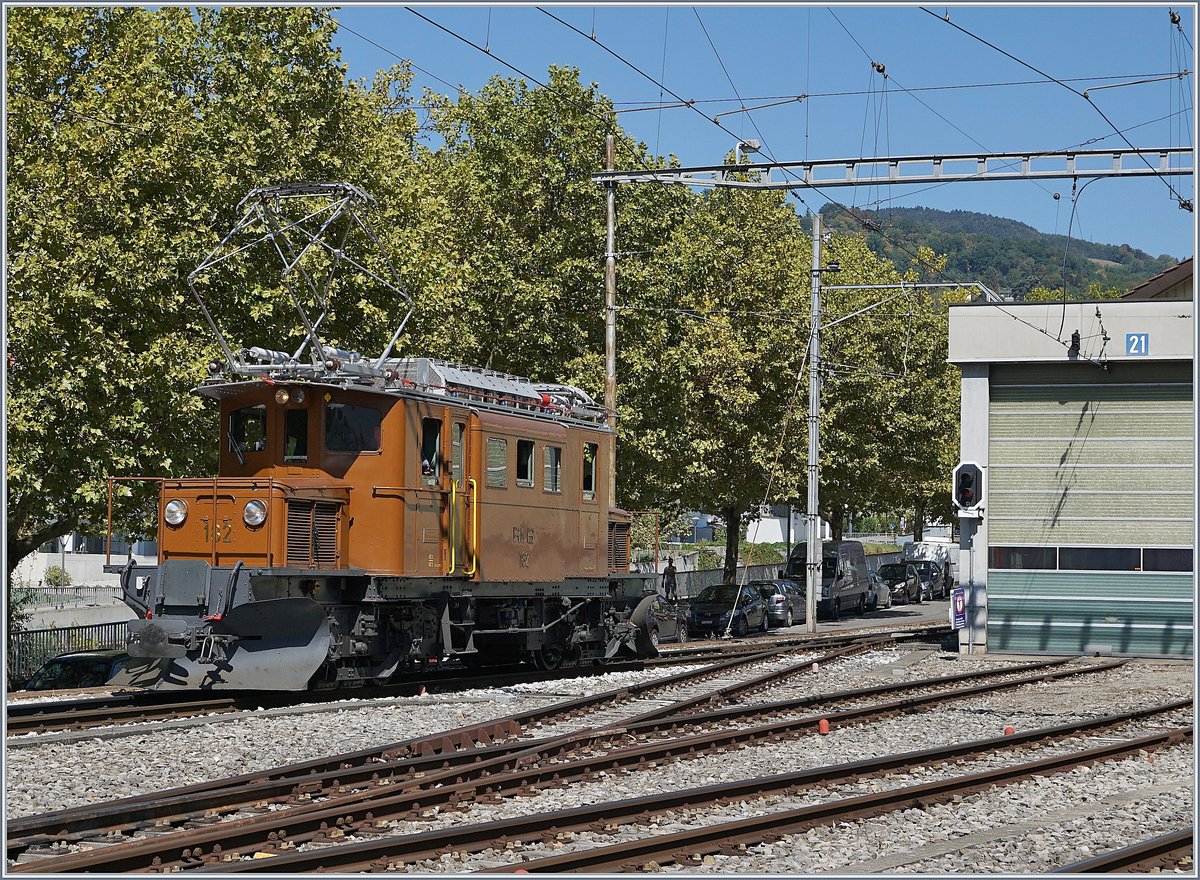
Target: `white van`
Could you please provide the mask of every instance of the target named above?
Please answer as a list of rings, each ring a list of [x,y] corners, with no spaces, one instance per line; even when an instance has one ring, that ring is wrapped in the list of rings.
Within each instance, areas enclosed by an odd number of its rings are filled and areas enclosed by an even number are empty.
[[[822,588],[817,604],[817,616],[837,619],[843,612],[854,612],[860,614],[865,610],[868,588],[867,568],[863,546],[859,541],[822,542]],[[794,546],[782,576],[806,585],[807,559],[807,543],[803,542]]]

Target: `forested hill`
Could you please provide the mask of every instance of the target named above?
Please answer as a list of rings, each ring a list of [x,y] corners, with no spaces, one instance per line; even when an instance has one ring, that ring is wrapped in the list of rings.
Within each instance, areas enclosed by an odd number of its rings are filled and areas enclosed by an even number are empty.
[[[980,281],[993,290],[1020,297],[1037,287],[1062,289],[1064,252],[1066,257],[1066,284],[1068,295],[1086,294],[1092,284],[1127,290],[1174,265],[1179,260],[1167,254],[1156,257],[1126,245],[1100,244],[1062,235],[1043,233],[1026,224],[1009,219],[967,211],[947,211],[916,207],[887,209],[879,212],[856,210],[857,215],[880,227],[880,232],[867,232],[870,248],[905,270],[913,261],[912,254],[920,244],[948,257],[946,277]],[[821,212],[826,227],[838,232],[864,232],[864,227],[835,206],[825,205]]]

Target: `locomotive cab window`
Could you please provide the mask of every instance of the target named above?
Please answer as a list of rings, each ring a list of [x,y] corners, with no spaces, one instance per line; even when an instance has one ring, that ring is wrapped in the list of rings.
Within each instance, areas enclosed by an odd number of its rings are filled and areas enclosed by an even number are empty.
[[[530,440],[521,439],[517,440],[516,485],[522,487],[532,487],[534,483],[534,442]]]
[[[507,440],[498,438],[488,438],[487,455],[487,486],[493,488],[507,488]]]
[[[441,472],[441,440],[442,420],[434,418],[423,418],[422,423],[421,457],[420,466],[422,478],[426,484],[432,485],[437,483]]]
[[[265,450],[267,438],[266,417],[266,406],[261,404],[238,409],[231,414],[228,435],[229,451],[235,453],[240,460],[245,452],[257,452]]]
[[[288,409],[285,414],[285,460],[292,461],[307,461],[308,422],[308,411],[303,409]]]
[[[583,501],[594,501],[596,494],[595,490],[596,484],[598,453],[598,445],[593,443],[585,443],[583,450],[582,485]]]
[[[561,484],[561,448],[548,446],[545,450],[544,467],[544,491],[557,493],[562,491]]]
[[[330,403],[326,411],[325,440],[326,448],[332,452],[372,452],[380,450],[381,418],[380,412],[370,407]]]

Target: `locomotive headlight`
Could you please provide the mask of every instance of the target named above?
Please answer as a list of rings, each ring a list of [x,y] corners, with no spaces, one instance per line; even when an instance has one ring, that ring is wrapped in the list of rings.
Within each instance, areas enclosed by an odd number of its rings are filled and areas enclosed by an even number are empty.
[[[287,389],[279,389],[275,395],[275,400],[278,404],[283,405],[289,401],[290,396]]]
[[[183,523],[187,516],[187,505],[185,501],[178,499],[170,500],[165,506],[164,511],[164,518],[169,525],[177,527]]]
[[[251,500],[246,503],[243,512],[243,518],[246,525],[253,528],[261,526],[267,517],[267,508],[264,502],[260,500]]]
[[[304,389],[297,389],[292,396],[292,400],[294,404],[299,405],[303,404],[305,402],[306,396]]]

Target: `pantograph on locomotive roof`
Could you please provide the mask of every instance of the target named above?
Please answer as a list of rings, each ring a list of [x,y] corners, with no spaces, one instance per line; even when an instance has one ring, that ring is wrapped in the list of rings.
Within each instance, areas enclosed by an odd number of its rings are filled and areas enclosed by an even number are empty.
[[[239,203],[240,220],[188,276],[187,283],[214,335],[227,363],[211,363],[208,385],[223,384],[222,374],[362,387],[392,393],[412,393],[463,398],[477,406],[604,425],[607,414],[585,391],[570,385],[535,382],[525,377],[428,358],[400,358],[390,356],[414,309],[414,303],[370,223],[366,212],[376,201],[362,189],[347,182],[304,182],[256,188]],[[303,328],[303,338],[293,353],[257,346],[234,349],[218,327],[197,286],[202,277],[239,256],[265,247],[274,252],[281,267],[281,279]],[[374,359],[328,344],[318,332],[331,311],[331,294],[338,271],[359,273],[394,296],[406,309],[380,356]]]

